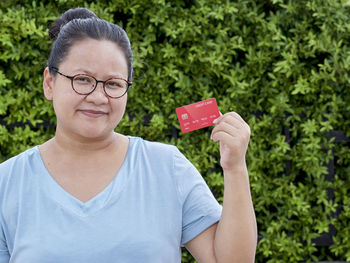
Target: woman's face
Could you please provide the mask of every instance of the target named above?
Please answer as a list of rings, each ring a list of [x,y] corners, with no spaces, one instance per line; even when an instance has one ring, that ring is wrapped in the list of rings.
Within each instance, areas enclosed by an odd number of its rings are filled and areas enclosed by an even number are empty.
[[[56,133],[62,133],[66,136],[89,138],[90,139],[100,139],[110,135],[118,124],[123,116],[127,101],[127,94],[120,98],[114,99],[108,97],[104,92],[102,83],[98,83],[96,88],[90,95],[79,95],[72,89],[71,80],[61,75],[52,76],[46,68],[44,74],[44,90],[45,96],[48,100],[52,100],[57,119],[57,124]],[[71,48],[66,58],[60,65],[58,69],[61,73],[71,76],[78,74],[86,74],[94,77],[98,80],[106,80],[115,77],[128,79],[128,71],[127,62],[121,49],[113,42],[106,40],[85,39],[75,43]]]

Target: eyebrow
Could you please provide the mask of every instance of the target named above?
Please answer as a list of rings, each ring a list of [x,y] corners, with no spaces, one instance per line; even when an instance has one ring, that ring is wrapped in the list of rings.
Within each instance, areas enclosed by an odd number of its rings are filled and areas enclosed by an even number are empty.
[[[88,75],[96,77],[94,76],[96,75],[88,70],[81,68],[77,68],[79,69],[73,70],[74,74],[84,74]],[[105,79],[116,78],[120,78],[127,79],[127,77],[124,77],[122,74],[118,73],[116,74],[106,75],[109,76]]]

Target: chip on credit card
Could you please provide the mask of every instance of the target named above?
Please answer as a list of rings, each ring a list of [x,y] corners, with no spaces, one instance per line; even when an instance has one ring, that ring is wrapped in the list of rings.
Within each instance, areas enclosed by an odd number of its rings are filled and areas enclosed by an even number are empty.
[[[213,121],[219,117],[220,113],[215,98],[211,98],[206,100],[187,105],[177,108],[176,107],[176,112],[180,125],[182,133],[185,133],[206,127],[213,125]]]

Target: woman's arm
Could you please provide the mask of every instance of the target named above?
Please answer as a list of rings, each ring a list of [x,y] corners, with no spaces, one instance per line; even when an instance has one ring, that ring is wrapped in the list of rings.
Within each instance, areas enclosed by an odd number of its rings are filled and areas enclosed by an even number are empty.
[[[249,141],[250,135],[250,128],[237,113],[232,112],[221,116],[217,121],[215,127],[212,132],[211,138],[215,141],[220,141],[220,152],[221,158],[220,162],[223,169],[225,186],[222,216],[218,223],[210,227],[185,245],[190,252],[200,263],[220,262],[254,262],[257,239],[257,229],[255,215],[251,198],[248,173],[245,161],[245,156]]]

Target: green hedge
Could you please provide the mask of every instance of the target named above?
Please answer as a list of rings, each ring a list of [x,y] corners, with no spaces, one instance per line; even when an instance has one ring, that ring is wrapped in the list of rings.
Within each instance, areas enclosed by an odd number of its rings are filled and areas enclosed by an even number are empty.
[[[47,25],[68,8],[80,6],[89,8],[102,18],[117,23],[126,29],[133,46],[135,61],[135,83],[130,92],[126,115],[116,130],[120,132],[177,145],[201,172],[218,199],[222,202],[223,182],[220,166],[218,145],[209,140],[211,127],[185,134],[181,134],[174,108],[201,100],[216,97],[221,112],[236,111],[250,124],[252,135],[247,156],[252,192],[261,240],[258,244],[256,262],[290,262],[330,260],[350,260],[350,160],[349,141],[335,138],[332,133],[350,137],[350,46],[350,7],[343,1],[330,0],[290,1],[277,0],[235,1],[201,0],[183,1],[148,0],[52,1],[2,0],[0,4],[0,162],[53,136],[55,119],[51,103],[45,100],[42,93],[42,74],[51,45],[47,32]],[[317,245],[317,238],[328,232],[330,225],[334,227],[334,234],[328,246]],[[183,262],[193,262],[192,258],[184,252]],[[330,177],[331,169],[334,163],[334,176]]]

